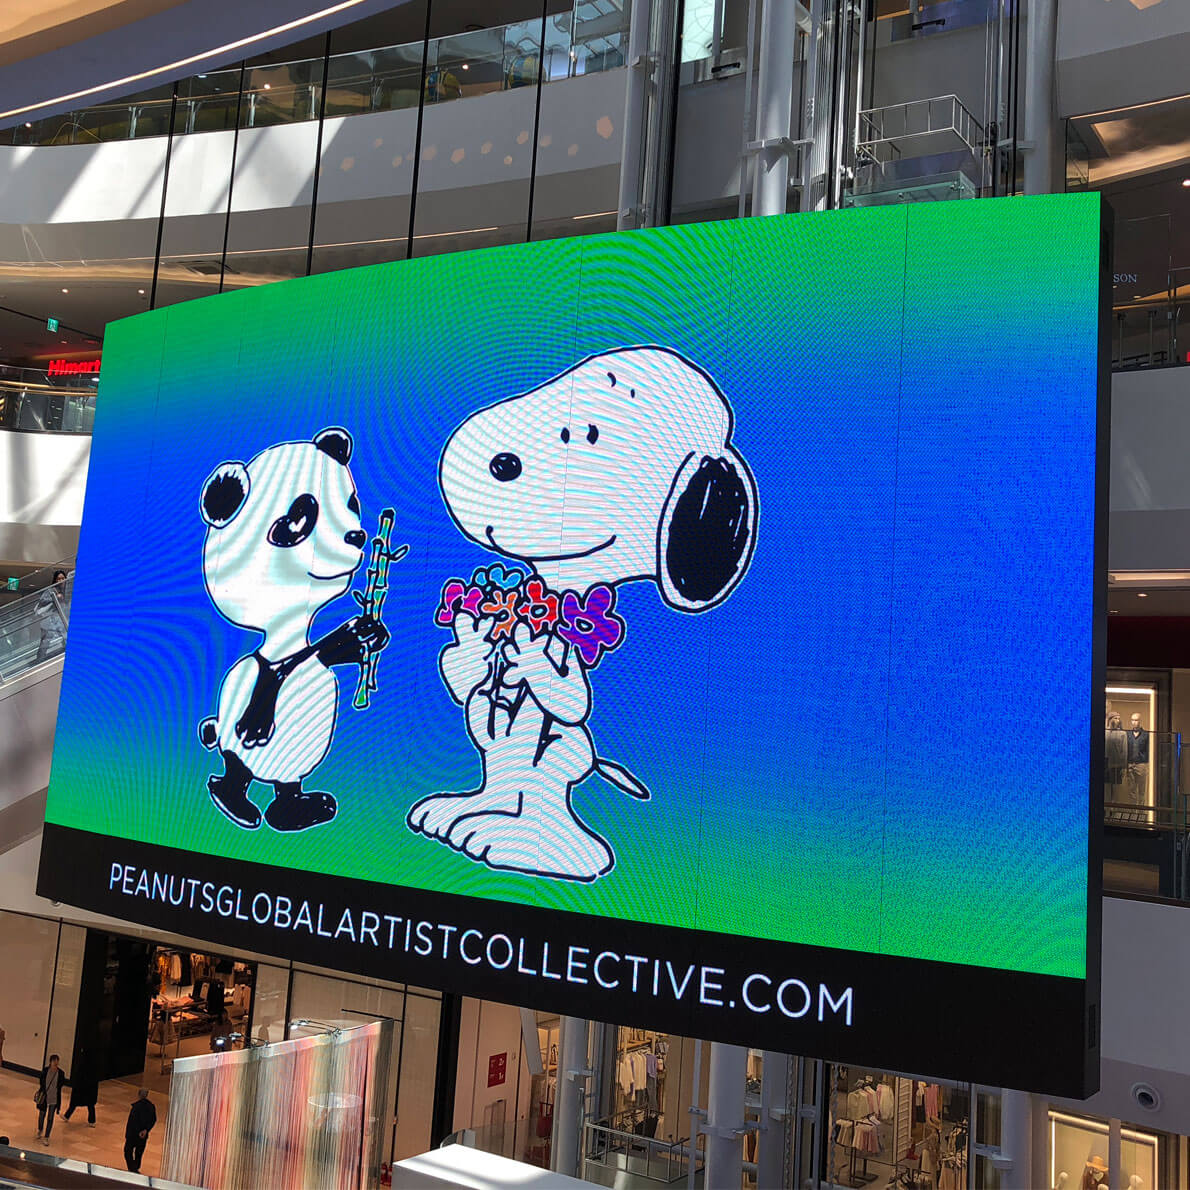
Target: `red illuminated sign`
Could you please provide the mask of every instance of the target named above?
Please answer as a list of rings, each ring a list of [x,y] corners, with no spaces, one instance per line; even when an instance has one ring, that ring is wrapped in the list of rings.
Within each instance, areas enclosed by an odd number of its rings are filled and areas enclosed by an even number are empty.
[[[48,375],[53,376],[60,375],[99,374],[102,359],[97,358],[92,360],[78,361],[68,361],[64,359],[50,360],[47,370]]]

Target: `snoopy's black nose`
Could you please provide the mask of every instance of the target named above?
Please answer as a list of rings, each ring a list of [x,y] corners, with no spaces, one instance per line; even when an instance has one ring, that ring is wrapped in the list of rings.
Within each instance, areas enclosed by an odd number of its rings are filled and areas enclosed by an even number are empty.
[[[522,471],[522,463],[517,455],[510,453],[499,453],[493,457],[489,464],[489,469],[496,481],[505,482],[517,479]]]
[[[362,529],[347,532],[344,537],[345,542],[353,547],[362,549],[367,540],[367,535]]]

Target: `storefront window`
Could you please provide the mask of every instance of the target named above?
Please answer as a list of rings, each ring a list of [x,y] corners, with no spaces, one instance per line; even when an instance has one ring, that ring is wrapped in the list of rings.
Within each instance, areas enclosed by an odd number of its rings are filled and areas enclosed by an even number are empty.
[[[1095,1190],[1121,1184],[1131,1190],[1153,1190],[1166,1184],[1161,1180],[1158,1160],[1159,1140],[1157,1135],[1126,1127],[1121,1130],[1121,1174],[1115,1179],[1109,1165],[1109,1125],[1102,1121],[1051,1111],[1049,1115],[1050,1131],[1050,1184],[1057,1190]]]
[[[912,1190],[963,1190],[968,1185],[969,1131],[971,1092],[969,1085],[913,1078],[855,1067],[833,1066],[831,1073],[831,1121],[827,1176],[834,1185],[888,1184]]]

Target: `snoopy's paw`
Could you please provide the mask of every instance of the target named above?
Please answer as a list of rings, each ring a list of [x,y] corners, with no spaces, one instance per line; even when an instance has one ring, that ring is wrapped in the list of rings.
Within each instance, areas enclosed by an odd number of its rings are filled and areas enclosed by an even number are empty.
[[[473,793],[433,795],[423,799],[414,805],[409,812],[406,820],[409,827],[430,837],[445,840],[452,827],[462,817],[493,808],[489,800]]]
[[[543,832],[540,823],[528,817],[504,813],[480,813],[461,818],[454,823],[446,838],[448,844],[474,860],[498,869],[515,871],[552,878],[590,882],[611,871],[615,862],[614,855],[605,841],[574,822],[570,829],[548,828]]]
[[[485,863],[493,867],[526,872],[536,872],[538,841],[519,814],[481,812],[469,814],[456,820],[445,836],[445,841],[452,847],[476,861]]]

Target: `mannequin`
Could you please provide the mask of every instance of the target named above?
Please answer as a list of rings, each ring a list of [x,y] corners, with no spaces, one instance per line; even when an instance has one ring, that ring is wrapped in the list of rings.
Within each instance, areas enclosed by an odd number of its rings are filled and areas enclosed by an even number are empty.
[[[1128,737],[1123,727],[1121,716],[1115,711],[1108,716],[1105,732],[1105,783],[1108,800],[1119,800],[1113,789],[1123,783],[1128,762]]]
[[[1098,1190],[1102,1186],[1106,1187],[1109,1183],[1108,1178],[1109,1171],[1106,1161],[1096,1154],[1087,1160],[1080,1190]]]
[[[1069,1180],[1069,1173],[1064,1170],[1058,1173],[1056,1183],[1052,1190],[1063,1190]]]

